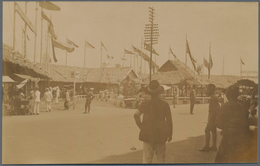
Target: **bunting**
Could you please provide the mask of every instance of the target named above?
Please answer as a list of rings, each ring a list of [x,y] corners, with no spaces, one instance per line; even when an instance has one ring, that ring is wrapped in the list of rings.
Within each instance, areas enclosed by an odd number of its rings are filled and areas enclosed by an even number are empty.
[[[78,48],[79,46],[74,43],[74,42],[67,38],[67,43],[74,46]]]
[[[241,57],[240,60],[240,61],[242,65],[246,65],[245,64],[242,59]]]
[[[45,9],[55,11],[60,11],[61,10],[60,7],[49,1],[40,1],[39,4],[39,6]]]
[[[195,71],[196,71],[196,60],[192,57],[189,45],[187,39],[186,41],[186,53],[190,55],[189,56]]]
[[[125,49],[124,48],[124,53],[127,54],[134,54],[134,53]]]
[[[95,49],[95,47],[89,43],[90,42],[85,41],[85,45],[88,49],[89,48]]]
[[[53,58],[56,63],[57,61],[57,59],[55,53],[55,47],[60,49],[68,51],[69,53],[73,52],[75,48],[73,46],[66,43],[62,43],[58,41],[57,41],[52,38],[52,44]]]
[[[101,47],[104,47],[106,51],[108,51],[104,45],[102,41],[101,42]]]
[[[173,58],[177,58],[175,54],[173,52],[170,46],[169,49],[170,53],[175,57]]]
[[[151,46],[148,44],[144,43],[144,49],[148,50],[146,51],[151,51]],[[158,56],[160,55],[154,50],[156,49],[152,48],[152,53]]]

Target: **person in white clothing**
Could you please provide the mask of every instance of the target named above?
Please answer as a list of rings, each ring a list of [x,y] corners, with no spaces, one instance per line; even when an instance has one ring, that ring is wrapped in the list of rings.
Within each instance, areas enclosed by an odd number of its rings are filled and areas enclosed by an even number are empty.
[[[40,99],[40,92],[38,87],[36,87],[35,90],[35,98],[34,102],[35,100],[34,105],[34,113],[33,114],[39,115],[39,111]]]
[[[60,91],[58,86],[57,85],[56,94],[55,103],[58,104],[59,103],[58,99],[60,96]]]
[[[44,95],[44,99],[46,104],[46,112],[52,111],[51,110],[51,103],[53,98],[52,94],[49,89],[50,88],[46,88],[46,91]]]

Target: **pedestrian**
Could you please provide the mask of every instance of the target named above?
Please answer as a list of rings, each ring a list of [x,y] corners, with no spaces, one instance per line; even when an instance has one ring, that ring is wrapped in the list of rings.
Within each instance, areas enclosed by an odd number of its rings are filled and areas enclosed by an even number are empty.
[[[91,90],[90,89],[86,96],[85,108],[85,112],[83,113],[90,113],[90,107],[92,100],[94,97]]]
[[[67,89],[65,91],[65,100],[64,104],[65,110],[69,110],[69,109],[70,95]]]
[[[209,97],[210,95],[209,105],[209,109],[208,120],[206,128],[205,127],[206,142],[205,146],[201,149],[199,149],[199,151],[204,152],[213,151],[217,151],[217,145],[216,147],[217,139],[217,131],[215,123],[217,114],[219,110],[220,107],[219,102],[217,97],[214,93],[216,88],[214,84],[209,84],[207,88],[207,93]],[[212,134],[213,140],[213,144],[211,147],[209,146],[210,140],[210,131]]]
[[[194,84],[190,92],[190,114],[194,114],[193,111],[196,100],[196,91],[195,90],[196,86]]]
[[[34,106],[34,110],[33,114],[36,115],[34,114],[39,115],[39,110],[40,100],[40,96],[41,94],[38,87],[36,87],[35,90],[35,95]]]
[[[166,141],[170,142],[172,139],[172,120],[170,108],[169,104],[165,101],[159,98],[159,94],[161,94],[164,90],[157,80],[152,80],[149,85],[146,89],[146,93],[150,95],[151,99],[143,102],[135,113],[134,116],[135,121],[140,130],[139,139],[141,141],[143,141],[143,163],[151,163],[155,152],[159,163],[165,163]],[[143,114],[142,122],[140,117]]]
[[[236,163],[240,162],[247,163],[253,156],[248,156],[249,148],[250,150],[249,131],[248,116],[249,112],[247,110],[243,105],[239,103],[237,99],[239,95],[239,89],[236,85],[232,85],[227,88],[226,97],[227,95],[228,102],[221,107],[216,120],[216,124],[217,128],[222,129],[222,139],[215,159],[215,163],[231,163],[229,162]]]
[[[29,96],[30,102],[30,108],[29,115],[32,115],[34,111],[35,97],[35,93],[33,89],[32,89],[30,93],[30,98]]]
[[[46,104],[46,112],[52,111],[51,110],[51,105],[53,98],[52,94],[49,88],[46,88],[46,91],[44,95],[44,100]]]
[[[55,103],[58,104],[60,102],[58,100],[60,96],[60,90],[58,86],[57,86],[56,90],[56,94]]]
[[[173,108],[176,108],[176,104],[178,99],[178,95],[177,88],[175,87],[173,87]]]

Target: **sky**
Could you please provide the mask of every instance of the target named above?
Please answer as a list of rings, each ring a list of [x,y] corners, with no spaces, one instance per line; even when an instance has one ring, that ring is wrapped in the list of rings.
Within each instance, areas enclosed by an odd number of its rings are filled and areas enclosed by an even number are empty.
[[[71,53],[67,53],[67,64],[70,66],[83,66],[84,62],[84,42],[87,41],[95,47],[95,49],[86,48],[86,67],[100,67],[102,54],[102,60],[110,63],[110,67],[115,66],[115,64],[122,63],[121,59],[124,54],[124,49],[131,50],[133,45],[141,49],[141,45],[144,34],[145,24],[149,24],[149,7],[153,7],[155,11],[154,23],[158,24],[160,36],[157,43],[154,47],[159,54],[156,58],[156,63],[160,66],[166,62],[169,58],[169,45],[177,57],[181,62],[185,62],[186,48],[186,36],[190,47],[191,52],[197,62],[202,64],[204,57],[209,60],[209,48],[211,43],[211,53],[213,61],[213,66],[211,73],[215,75],[221,75],[224,57],[224,75],[240,75],[240,56],[246,65],[242,65],[242,70],[249,71],[258,71],[258,2],[90,2],[79,1],[77,2],[53,2],[60,7],[61,11],[54,11],[44,10],[47,16],[51,18],[59,41],[66,42],[66,37],[75,42],[80,47]],[[3,43],[12,46],[13,40],[13,11],[14,3],[5,1],[3,4]],[[19,15],[16,15],[16,50],[22,53],[22,28],[24,24]],[[27,27],[27,33],[30,40],[27,39],[27,58],[33,61],[34,55],[34,35]],[[36,50],[36,61],[39,62],[40,56],[41,29],[40,12],[40,7],[37,13],[37,30],[38,30]],[[28,2],[27,14],[32,23],[35,24],[35,2]],[[52,64],[65,65],[66,51],[55,49],[58,62]],[[43,20],[43,53],[44,55],[47,51],[52,59],[52,54],[51,49],[47,50],[45,46],[47,41],[45,39],[47,28],[47,23]],[[127,61],[124,62],[124,66],[130,66],[130,55],[125,55]],[[25,10],[25,2],[17,2],[22,9]],[[103,48],[101,53],[101,40],[108,51]],[[106,55],[114,56],[113,60],[109,60]],[[190,59],[188,57],[188,66],[192,67]],[[146,73],[148,73],[148,65],[146,64]],[[207,71],[204,67],[204,75]],[[171,55],[170,59],[175,59]]]

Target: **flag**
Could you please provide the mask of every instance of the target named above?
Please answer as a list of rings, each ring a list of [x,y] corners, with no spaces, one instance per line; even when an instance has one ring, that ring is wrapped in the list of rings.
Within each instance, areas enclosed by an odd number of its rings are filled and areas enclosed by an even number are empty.
[[[243,58],[240,58],[241,64],[244,65],[245,65],[245,64],[242,59]]]
[[[203,63],[206,68],[209,69],[209,63],[204,57]]]
[[[199,75],[202,71],[202,69],[203,65],[201,64],[199,65],[197,65],[197,70],[196,71]]]
[[[108,60],[109,59],[113,59],[115,57],[107,55]]]
[[[134,52],[135,52],[139,53],[139,49],[135,47],[132,45]]]
[[[148,44],[144,43],[144,49],[145,49],[149,51],[151,50],[151,46]],[[154,50],[156,49],[152,48],[152,53],[158,56],[160,55]]]
[[[213,67],[213,63],[211,54],[211,50],[210,52],[209,59],[209,70]]]
[[[127,54],[134,54],[134,53],[125,49],[124,48],[124,53]]]
[[[39,6],[43,8],[48,10],[59,11],[61,10],[59,6],[56,5],[49,1],[40,1],[39,4]]]
[[[49,33],[50,33],[55,40],[57,40],[57,36],[54,31],[54,27],[53,24],[50,24],[48,28]]]
[[[52,24],[52,22],[50,18],[42,11],[41,14],[42,18],[48,22],[50,24]]]
[[[91,48],[94,49],[95,47],[89,43],[90,42],[85,41],[85,45],[87,48]]]
[[[58,41],[57,41],[52,38],[52,44],[53,58],[56,63],[57,61],[57,59],[55,53],[55,47],[59,48],[60,49],[68,51],[69,53],[73,52],[75,48],[71,45],[66,43],[62,43]]]
[[[108,51],[102,42],[101,40],[101,47],[104,47],[106,51]]]
[[[74,46],[78,48],[79,46],[74,43],[74,42],[67,38],[67,43]]]
[[[196,69],[196,60],[192,57],[191,53],[188,42],[186,39],[186,53],[188,53],[191,61],[194,68],[195,71]]]
[[[170,46],[169,49],[169,50],[172,55],[176,58],[177,58],[175,54],[173,52]]]

